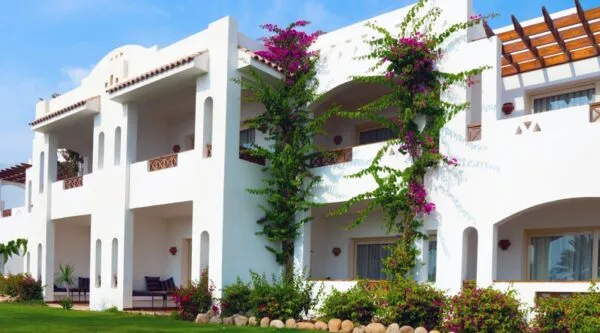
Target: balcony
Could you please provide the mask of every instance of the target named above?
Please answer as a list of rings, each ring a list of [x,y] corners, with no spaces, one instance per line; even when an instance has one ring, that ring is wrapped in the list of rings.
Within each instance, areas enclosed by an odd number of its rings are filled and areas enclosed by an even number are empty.
[[[51,208],[51,215],[52,219],[58,219],[91,214],[91,210],[93,202],[92,192],[93,174],[88,174],[83,176],[77,176],[64,179],[52,183],[51,188],[52,193]]]
[[[379,151],[385,146],[385,142],[376,143],[356,146],[335,151],[326,157],[315,159],[313,162],[315,166],[313,173],[323,179],[315,189],[315,201],[322,203],[332,203],[345,201],[354,196],[368,191],[373,189],[376,185],[372,177],[367,176],[360,178],[347,178],[347,176],[354,174],[369,167],[373,159]],[[405,156],[391,148],[384,155],[382,159],[382,164],[398,168],[404,168],[407,160]]]
[[[194,155],[195,149],[183,152],[170,154],[131,164],[130,171],[130,208],[137,208],[182,202],[191,200],[195,187],[189,184],[193,184],[197,173],[201,172],[196,166]]]

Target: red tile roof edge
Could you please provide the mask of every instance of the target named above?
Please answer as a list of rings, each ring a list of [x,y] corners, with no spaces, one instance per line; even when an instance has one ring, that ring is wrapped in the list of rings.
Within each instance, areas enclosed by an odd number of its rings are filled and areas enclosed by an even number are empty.
[[[25,182],[25,171],[32,166],[26,163],[21,163],[4,169],[0,169],[0,180],[3,180],[15,183],[19,183],[24,184]]]
[[[83,106],[89,101],[96,98],[98,98],[101,96],[94,96],[77,102],[68,106],[65,107],[55,112],[48,114],[29,123],[30,126],[33,126],[39,124],[48,120],[56,117],[62,114]]]
[[[281,67],[274,63],[258,55],[253,51],[249,49],[240,46],[239,49],[244,52],[250,55],[251,58],[260,62],[274,69],[279,72],[283,72],[283,70]]]
[[[118,91],[126,88],[137,83],[144,81],[157,75],[168,71],[181,66],[188,63],[192,61],[199,55],[204,52],[198,52],[185,57],[184,57],[172,62],[162,66],[154,69],[145,73],[111,87],[106,90],[107,93],[112,94]]]

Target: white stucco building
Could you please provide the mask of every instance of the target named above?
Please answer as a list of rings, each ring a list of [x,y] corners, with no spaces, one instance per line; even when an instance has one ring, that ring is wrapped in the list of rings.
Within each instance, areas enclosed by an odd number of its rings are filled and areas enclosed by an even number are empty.
[[[234,78],[246,79],[250,67],[268,78],[279,79],[278,70],[252,53],[262,45],[239,31],[236,19],[227,17],[211,23],[206,29],[166,47],[120,46],[102,58],[78,88],[38,103],[31,126],[34,135],[31,163],[0,171],[0,185],[24,188],[23,207],[1,207],[0,242],[27,237],[30,249],[26,256],[13,258],[3,267],[4,273],[28,272],[43,281],[46,300],[54,301],[60,293],[53,283],[59,264],[74,264],[77,277],[90,278],[90,308],[147,306],[148,297],[132,295],[146,289],[145,276],[172,277],[177,285],[197,280],[205,267],[218,289],[253,270],[269,274],[280,271],[262,237],[257,236],[260,198],[245,191],[262,183],[261,161],[251,160],[239,148],[250,143],[265,144],[261,133],[245,129],[243,121],[260,113],[263,106],[243,101],[244,92]],[[459,35],[449,46],[441,67],[447,71],[458,71],[480,66],[491,66],[470,86],[458,86],[445,98],[472,103],[470,109],[455,116],[442,131],[441,150],[461,162],[458,168],[441,168],[427,178],[427,187],[437,211],[426,219],[425,230],[431,237],[420,244],[423,266],[414,273],[418,280],[428,280],[451,293],[457,293],[465,280],[475,280],[479,286],[513,287],[528,304],[542,293],[584,292],[600,273],[600,156],[597,148],[600,136],[600,38],[600,8],[584,10],[575,8],[493,31],[481,25]],[[332,119],[326,125],[326,134],[314,138],[318,144],[329,150],[344,150],[344,159],[335,164],[315,167],[314,172],[323,178],[314,196],[323,206],[312,211],[314,221],[306,225],[296,247],[297,266],[309,268],[313,279],[323,280],[327,287],[348,288],[359,277],[378,279],[383,246],[391,241],[376,214],[355,230],[344,230],[354,216],[327,217],[342,202],[375,186],[371,179],[344,178],[368,165],[388,134],[366,122]],[[335,102],[351,109],[363,105],[383,92],[349,80],[352,75],[366,74],[372,63],[355,59],[369,50],[363,41],[375,33],[359,22],[321,36],[315,46],[321,53],[319,76],[322,98],[311,107],[319,113]],[[70,149],[84,157],[79,177],[57,180],[57,150]],[[473,16],[471,0],[439,0],[444,26]],[[408,8],[404,8],[370,19],[396,32]],[[403,167],[405,156],[391,152],[384,159],[390,166]],[[503,113],[504,103],[514,103],[512,114]]]

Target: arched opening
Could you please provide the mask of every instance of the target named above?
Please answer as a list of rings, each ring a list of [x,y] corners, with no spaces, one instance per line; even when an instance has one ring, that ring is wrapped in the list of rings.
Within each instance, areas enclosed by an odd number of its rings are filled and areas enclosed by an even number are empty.
[[[27,190],[27,211],[30,213],[32,209],[32,180],[28,181]]]
[[[212,156],[212,138],[213,116],[213,100],[210,96],[204,101],[203,126],[203,143],[202,147],[203,151],[203,157],[207,158]]]
[[[101,264],[102,254],[102,247],[101,240],[97,239],[96,243],[95,262],[95,286],[98,288],[102,287],[101,286],[101,278],[102,274],[101,270],[102,266]]]
[[[42,151],[40,154],[39,161],[39,193],[43,193],[44,189],[45,175],[45,152]]]
[[[38,281],[42,281],[42,269],[43,253],[42,244],[40,243],[38,244],[37,255],[37,277]]]
[[[463,249],[462,272],[462,277],[463,281],[475,281],[477,274],[477,261],[478,233],[476,229],[472,227],[466,228],[463,233]]]
[[[118,284],[118,242],[117,238],[112,239],[111,264],[111,276],[112,282],[111,284],[112,288],[117,288]]]
[[[209,242],[209,235],[207,231],[203,231],[201,234],[200,245],[200,267],[201,273],[207,270],[209,266],[209,251],[210,247]]]
[[[115,131],[114,146],[114,165],[116,166],[120,165],[121,161],[121,127],[117,127]]]
[[[104,134],[102,131],[99,135],[98,146],[98,168],[99,170],[103,169],[104,163],[104,149]]]
[[[30,266],[31,262],[31,256],[29,252],[28,252],[26,256],[26,273],[31,274],[31,270]]]

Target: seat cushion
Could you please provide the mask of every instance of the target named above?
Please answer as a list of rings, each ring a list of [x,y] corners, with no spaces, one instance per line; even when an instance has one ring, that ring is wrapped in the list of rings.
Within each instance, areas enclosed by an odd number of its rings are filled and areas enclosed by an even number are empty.
[[[78,289],[87,290],[89,290],[90,284],[90,278],[86,278],[80,277],[78,279]]]
[[[172,291],[176,289],[176,286],[172,277],[168,279],[167,280],[161,281],[162,290],[167,291]]]
[[[160,282],[160,277],[151,277],[147,276],[145,277],[146,287],[147,291],[151,291],[152,292],[157,291],[161,291],[162,289],[161,280]]]

